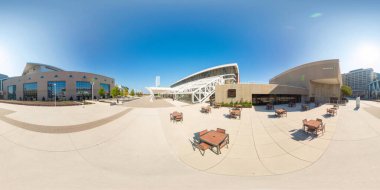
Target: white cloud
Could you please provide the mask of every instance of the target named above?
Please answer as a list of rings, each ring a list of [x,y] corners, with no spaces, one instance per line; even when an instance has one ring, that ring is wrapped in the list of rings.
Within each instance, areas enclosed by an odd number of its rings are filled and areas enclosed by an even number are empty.
[[[319,12],[315,13],[314,13],[309,16],[311,18],[317,18],[323,16],[323,14]]]

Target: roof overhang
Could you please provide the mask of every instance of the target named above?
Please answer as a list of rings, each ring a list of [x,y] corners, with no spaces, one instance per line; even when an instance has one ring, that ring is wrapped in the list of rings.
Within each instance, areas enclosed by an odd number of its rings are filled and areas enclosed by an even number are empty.
[[[49,69],[56,71],[64,71],[64,70],[57,67],[52,66],[44,64],[36,63],[27,63],[23,71],[22,75],[26,75],[27,74],[29,70],[33,69],[34,67],[43,66]]]
[[[315,79],[310,81],[312,81],[317,83],[328,84],[340,84],[339,78],[328,78],[324,79]]]
[[[227,63],[229,64],[225,64],[209,68],[203,70],[190,75],[179,80],[171,85],[172,86],[182,81],[199,74],[213,70],[222,68],[227,67],[236,67],[237,72],[238,76],[239,77],[240,77],[239,72],[238,64],[236,63]],[[237,80],[239,80],[238,78]]]

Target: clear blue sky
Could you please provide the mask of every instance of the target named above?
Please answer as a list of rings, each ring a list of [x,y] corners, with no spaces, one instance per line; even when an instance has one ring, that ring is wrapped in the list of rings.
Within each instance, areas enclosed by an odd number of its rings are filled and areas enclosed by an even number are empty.
[[[102,1],[0,1],[0,73],[11,75],[20,75],[24,66],[27,61],[53,65],[68,70],[92,72],[114,77],[117,83],[136,89],[142,89],[147,86],[154,86],[156,74],[161,76],[161,86],[168,86],[179,79],[198,71],[213,66],[234,62],[239,64],[242,82],[255,82],[264,83],[277,74],[287,69],[303,63],[324,59],[340,58],[342,72],[363,67],[372,67],[380,73],[380,0],[369,1],[293,0],[261,1],[249,0],[245,1],[199,0],[155,0],[115,1]]]

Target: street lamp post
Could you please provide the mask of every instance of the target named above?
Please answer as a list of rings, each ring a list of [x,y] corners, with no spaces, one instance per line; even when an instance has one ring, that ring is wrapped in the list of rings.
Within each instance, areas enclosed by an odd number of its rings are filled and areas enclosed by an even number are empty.
[[[91,82],[92,88],[92,92],[91,97],[92,95],[92,101],[94,101],[94,95],[93,91],[94,87],[94,81]]]
[[[56,92],[56,83],[54,83],[55,95],[55,108],[56,106],[56,101],[57,97]]]

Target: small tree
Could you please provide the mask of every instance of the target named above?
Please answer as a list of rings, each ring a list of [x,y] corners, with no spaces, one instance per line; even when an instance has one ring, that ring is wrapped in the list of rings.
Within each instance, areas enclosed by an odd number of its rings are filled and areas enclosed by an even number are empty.
[[[130,94],[131,96],[135,96],[135,92],[134,89],[132,89]]]
[[[126,86],[126,88],[124,88],[125,94],[125,96],[128,96],[129,94],[129,90]]]
[[[346,85],[342,85],[341,90],[342,97],[343,96],[352,96],[352,88]]]
[[[100,97],[104,97],[105,95],[105,90],[102,88],[100,88],[98,92],[98,93]]]
[[[114,98],[118,96],[119,94],[120,96],[120,89],[116,86],[112,88],[111,92],[111,96]]]

